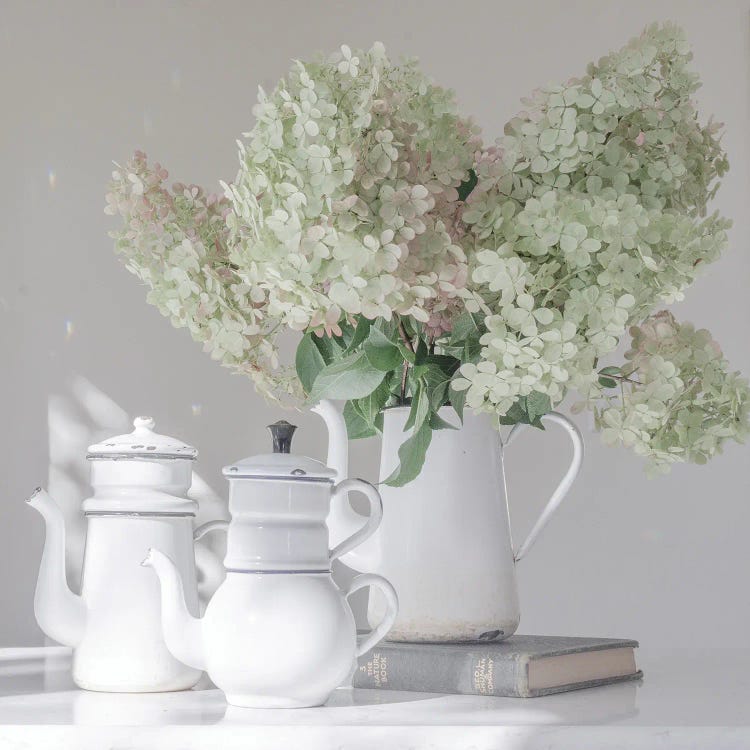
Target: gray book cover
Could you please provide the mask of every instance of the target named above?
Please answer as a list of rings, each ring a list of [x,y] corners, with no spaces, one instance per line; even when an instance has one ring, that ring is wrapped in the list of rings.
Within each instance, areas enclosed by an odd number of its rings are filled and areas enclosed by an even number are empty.
[[[529,664],[534,660],[584,652],[618,649],[634,649],[638,647],[637,641],[618,639],[522,635],[514,635],[506,640],[494,643],[480,642],[441,644],[382,642],[360,658],[353,677],[353,687],[441,693],[487,695],[507,697],[532,697],[641,678],[643,673],[638,671],[625,675],[582,681],[572,680],[564,684],[542,689],[532,689],[529,685]]]

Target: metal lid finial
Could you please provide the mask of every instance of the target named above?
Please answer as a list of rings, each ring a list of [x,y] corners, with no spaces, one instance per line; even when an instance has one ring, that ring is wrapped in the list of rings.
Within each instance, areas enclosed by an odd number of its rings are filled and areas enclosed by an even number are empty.
[[[267,427],[271,431],[273,442],[273,453],[290,454],[292,437],[298,426],[289,423],[285,420],[281,420]]]

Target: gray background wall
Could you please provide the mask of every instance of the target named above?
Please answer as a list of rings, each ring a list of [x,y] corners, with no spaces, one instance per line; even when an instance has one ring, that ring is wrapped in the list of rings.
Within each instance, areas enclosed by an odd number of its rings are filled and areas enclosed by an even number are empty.
[[[434,79],[456,90],[463,111],[473,113],[491,141],[533,87],[581,73],[586,63],[625,42],[651,20],[673,19],[687,28],[705,85],[699,96],[702,111],[727,123],[725,142],[733,166],[715,205],[735,220],[728,255],[699,281],[675,313],[712,329],[733,364],[750,374],[749,218],[749,2],[499,2],[382,0],[378,2],[42,2],[4,1],[0,7],[0,207],[0,322],[0,400],[0,646],[42,643],[31,607],[43,536],[42,520],[22,502],[34,485],[45,482],[65,509],[70,533],[69,568],[74,581],[79,567],[84,528],[76,507],[87,491],[86,444],[128,427],[128,414],[153,413],[162,429],[199,445],[199,485],[205,519],[223,510],[222,464],[266,448],[265,425],[277,416],[244,381],[219,367],[144,301],[144,291],[113,256],[103,196],[113,159],[124,160],[138,146],[165,165],[174,179],[214,186],[236,172],[235,138],[249,128],[257,83],[270,88],[294,57],[382,40],[393,55],[417,55]],[[639,461],[626,451],[605,448],[580,417],[587,439],[588,460],[576,488],[533,552],[519,566],[524,632],[632,636],[649,645],[746,644],[750,623],[748,453],[735,445],[706,468],[678,467],[669,478],[646,481]],[[515,446],[510,478],[513,519],[518,539],[528,529],[568,458],[564,438],[551,433],[527,436]],[[297,449],[323,458],[322,423],[303,413]],[[377,443],[354,445],[354,474],[375,479]],[[543,444],[545,461],[535,458]]]

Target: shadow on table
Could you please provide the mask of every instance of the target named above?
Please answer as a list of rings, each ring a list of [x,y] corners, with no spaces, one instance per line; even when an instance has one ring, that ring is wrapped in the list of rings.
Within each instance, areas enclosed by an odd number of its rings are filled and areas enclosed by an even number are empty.
[[[64,647],[39,648],[35,647],[3,649],[4,653],[0,654],[0,702],[4,696],[15,696],[46,692],[61,692],[75,689],[70,670],[70,650]]]
[[[602,725],[631,718],[639,714],[636,703],[638,683],[630,682],[532,699],[506,698],[378,690],[354,690],[343,688],[335,691],[323,707],[290,710],[268,709],[251,709],[227,706],[220,724],[253,725],[322,725],[333,723],[346,725],[379,724],[385,718],[388,724],[405,725],[428,724],[432,725],[479,724],[530,726],[569,725]]]

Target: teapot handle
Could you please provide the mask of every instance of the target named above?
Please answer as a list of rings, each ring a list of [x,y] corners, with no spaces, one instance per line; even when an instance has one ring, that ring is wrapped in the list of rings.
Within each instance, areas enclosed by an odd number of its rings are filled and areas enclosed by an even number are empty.
[[[354,578],[346,594],[347,598],[356,591],[366,587],[374,587],[379,589],[386,598],[386,614],[378,625],[369,633],[357,637],[356,657],[358,657],[368,651],[385,637],[395,621],[398,611],[398,599],[395,589],[385,578],[375,574],[363,574]]]
[[[362,526],[355,532],[341,542],[330,551],[329,559],[332,561],[342,556],[361,544],[375,532],[381,523],[383,512],[381,496],[376,488],[370,483],[360,479],[345,479],[337,484],[333,489],[331,498],[332,502],[336,501],[341,495],[345,496],[351,492],[359,492],[366,496],[369,502],[369,515]]]
[[[225,520],[215,520],[206,523],[196,528],[193,533],[193,538],[194,542],[200,539],[209,532],[216,530],[221,530],[225,532],[228,530],[229,522]]]
[[[580,470],[584,455],[584,445],[582,437],[576,425],[566,417],[556,412],[549,412],[541,417],[542,421],[552,422],[561,426],[565,429],[573,445],[573,456],[568,469],[556,488],[524,542],[520,545],[514,555],[514,560],[517,562],[527,553],[566,495]],[[501,446],[501,451],[511,443],[514,437],[526,426],[520,423],[513,426],[505,442]]]
[[[224,564],[220,556],[208,547],[203,547],[199,550],[195,550],[196,568],[200,573],[197,580],[198,584],[198,592],[201,597],[211,597],[225,576]],[[209,532],[216,530],[227,531],[229,522],[222,520],[216,520],[205,523],[193,530],[193,542],[196,542]]]

